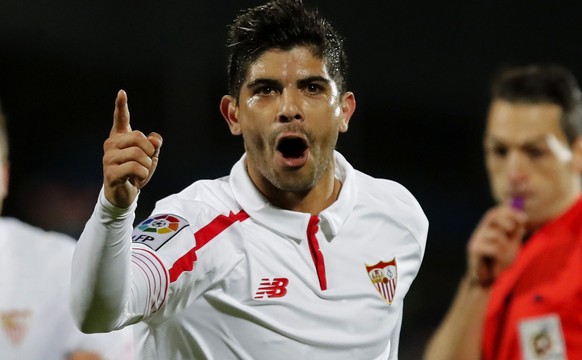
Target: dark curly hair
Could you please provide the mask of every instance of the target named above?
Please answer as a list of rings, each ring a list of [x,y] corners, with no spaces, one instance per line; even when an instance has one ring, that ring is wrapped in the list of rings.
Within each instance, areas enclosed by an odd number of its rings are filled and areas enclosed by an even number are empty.
[[[341,93],[346,92],[347,59],[343,46],[343,40],[333,28],[329,22],[320,16],[317,10],[309,11],[304,6],[302,0],[273,0],[265,4],[241,11],[229,28],[227,40],[228,56],[227,70],[228,76],[228,87],[230,94],[238,100],[240,89],[247,74],[249,66],[265,52],[271,49],[289,50],[297,46],[305,46],[311,49],[313,55],[325,61],[331,77],[337,84]]]

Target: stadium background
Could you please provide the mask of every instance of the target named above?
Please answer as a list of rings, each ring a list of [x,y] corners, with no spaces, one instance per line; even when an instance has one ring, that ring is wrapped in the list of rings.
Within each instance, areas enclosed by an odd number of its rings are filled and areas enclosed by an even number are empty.
[[[141,193],[138,220],[148,215],[156,200],[179,190],[197,179],[224,176],[243,151],[240,138],[232,138],[218,111],[218,101],[226,89],[224,38],[227,25],[240,8],[254,6],[261,1],[126,1],[2,0],[0,7],[0,98],[9,121],[12,160],[10,194],[4,208],[4,215],[15,216],[46,229],[62,231],[77,237],[91,212],[101,184],[102,143],[110,130],[114,97],[119,87],[128,91],[133,128],[146,132],[157,131],[165,137],[160,163],[153,181]],[[424,265],[408,296],[401,338],[401,359],[418,359],[429,335],[445,312],[464,268],[465,242],[484,210],[491,205],[482,159],[481,136],[487,103],[489,78],[499,66],[532,62],[557,62],[568,66],[582,79],[582,1],[477,0],[473,1],[361,1],[304,0],[309,7],[317,7],[344,36],[351,67],[349,83],[357,98],[357,109],[348,133],[340,137],[339,150],[361,171],[401,182],[417,196],[431,223]]]

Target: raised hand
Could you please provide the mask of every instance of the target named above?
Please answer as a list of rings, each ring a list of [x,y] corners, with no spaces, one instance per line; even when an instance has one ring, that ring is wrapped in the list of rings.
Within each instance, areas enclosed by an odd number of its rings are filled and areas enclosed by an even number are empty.
[[[113,119],[113,125],[109,137],[104,143],[103,169],[104,175],[104,189],[106,198],[117,207],[126,208],[134,201],[140,189],[147,184],[157,167],[159,154],[162,143],[162,137],[156,133],[150,133],[147,137],[140,131],[130,129],[130,115],[125,91],[120,90],[117,95]]]
[[[492,284],[502,271],[508,267],[514,260],[521,245],[522,240],[525,234],[525,226],[527,218],[523,212],[510,207],[506,205],[500,205],[489,210],[484,216],[474,231],[468,244],[468,275],[471,281],[477,283],[481,286],[486,287]]]

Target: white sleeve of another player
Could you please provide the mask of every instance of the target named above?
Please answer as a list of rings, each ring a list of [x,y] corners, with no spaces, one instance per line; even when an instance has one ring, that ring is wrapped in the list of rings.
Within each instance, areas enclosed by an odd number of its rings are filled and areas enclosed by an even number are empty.
[[[148,271],[144,271],[142,266],[136,266],[135,255],[132,251],[131,236],[135,216],[134,211],[137,205],[137,200],[127,209],[116,208],[105,197],[102,189],[99,196],[99,200],[77,244],[73,258],[71,284],[71,308],[78,327],[85,332],[105,332],[117,329],[136,322],[153,312],[161,302],[159,295],[150,293],[156,289],[167,289],[166,271],[160,262],[152,261]]]

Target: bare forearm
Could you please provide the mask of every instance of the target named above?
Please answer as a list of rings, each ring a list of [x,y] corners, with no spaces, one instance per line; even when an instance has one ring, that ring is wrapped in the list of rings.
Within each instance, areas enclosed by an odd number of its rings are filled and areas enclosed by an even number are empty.
[[[490,290],[483,288],[475,283],[470,283],[469,278],[464,278],[461,282],[454,301],[444,319],[432,337],[428,344],[424,357],[425,360],[475,360],[480,359],[481,353],[481,347],[482,331],[485,312]]]

